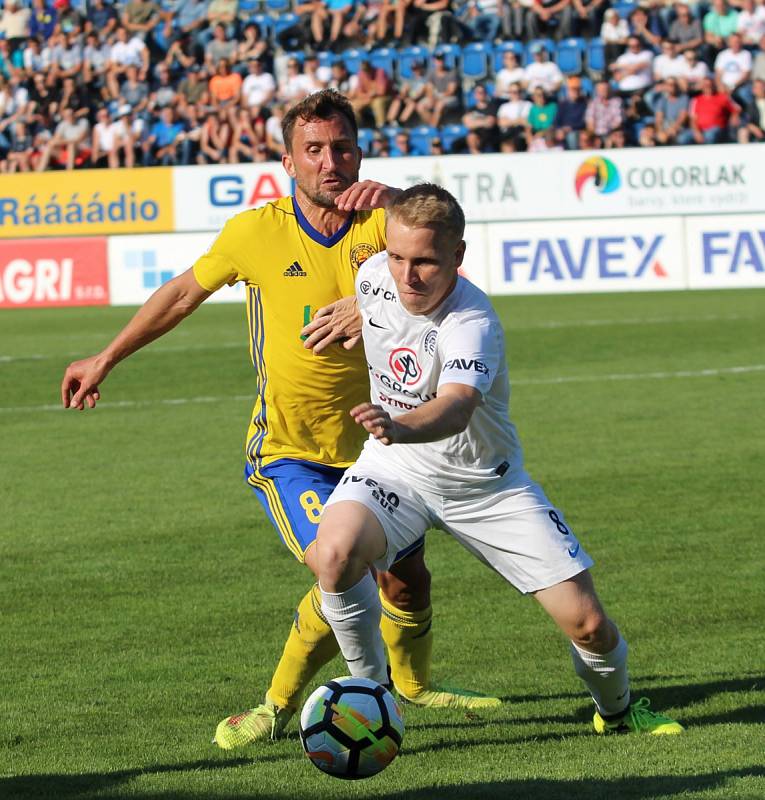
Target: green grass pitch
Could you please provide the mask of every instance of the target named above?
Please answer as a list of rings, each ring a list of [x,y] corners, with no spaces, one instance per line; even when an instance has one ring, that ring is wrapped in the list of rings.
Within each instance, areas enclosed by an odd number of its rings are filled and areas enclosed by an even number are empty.
[[[175,331],[118,367],[103,386],[103,407],[79,414],[56,409],[64,365],[99,349],[132,314],[132,309],[3,311],[0,320],[0,798],[342,798],[674,799],[765,799],[765,526],[763,517],[765,357],[765,291],[746,291],[507,298],[495,299],[506,329],[513,390],[511,410],[524,442],[528,469],[561,508],[597,562],[593,573],[601,595],[630,643],[633,689],[687,725],[684,737],[596,737],[590,728],[591,704],[573,673],[565,643],[532,600],[520,597],[443,534],[431,533],[427,549],[436,611],[434,673],[439,682],[495,692],[507,701],[500,709],[478,714],[407,709],[404,750],[387,772],[366,782],[346,783],[320,774],[302,755],[297,736],[231,756],[210,745],[217,720],[259,702],[289,628],[295,604],[309,585],[308,571],[294,564],[241,479],[243,441],[253,388],[242,307],[205,306]],[[327,679],[347,671],[338,659],[319,676]]]

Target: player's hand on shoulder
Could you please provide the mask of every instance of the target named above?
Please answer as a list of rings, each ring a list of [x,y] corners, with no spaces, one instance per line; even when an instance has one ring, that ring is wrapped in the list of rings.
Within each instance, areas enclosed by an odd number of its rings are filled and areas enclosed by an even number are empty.
[[[61,397],[64,408],[75,408],[82,411],[86,406],[92,409],[100,399],[99,383],[105,379],[109,371],[102,358],[98,355],[71,363],[67,368],[61,384]]]
[[[372,210],[386,207],[401,190],[376,181],[366,180],[354,183],[336,198],[335,202],[339,210],[350,211]]]
[[[330,345],[337,342],[341,343],[344,348],[350,350],[360,341],[362,322],[355,295],[341,299],[319,309],[311,322],[302,329],[301,336],[305,337],[303,346],[308,349],[312,349],[315,354],[319,354]]]
[[[351,409],[350,413],[355,422],[363,426],[365,430],[384,445],[393,444],[397,439],[397,424],[382,407],[368,403],[363,403]]]

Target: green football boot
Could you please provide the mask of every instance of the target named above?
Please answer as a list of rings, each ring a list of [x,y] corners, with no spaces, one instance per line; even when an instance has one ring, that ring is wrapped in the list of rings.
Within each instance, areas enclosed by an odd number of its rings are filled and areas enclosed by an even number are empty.
[[[599,734],[636,732],[656,735],[681,734],[685,729],[676,721],[664,715],[650,710],[650,700],[644,697],[630,704],[623,716],[613,720],[606,720],[596,711],[593,718],[594,730]]]

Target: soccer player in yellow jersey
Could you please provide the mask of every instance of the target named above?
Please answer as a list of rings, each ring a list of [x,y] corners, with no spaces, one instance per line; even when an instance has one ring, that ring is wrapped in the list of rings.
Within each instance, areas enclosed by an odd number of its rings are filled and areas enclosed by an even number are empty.
[[[246,282],[250,353],[256,373],[256,399],[246,441],[245,476],[292,555],[316,573],[314,541],[324,502],[360,450],[362,439],[348,412],[369,394],[363,348],[337,345],[328,346],[342,333],[354,334],[355,313],[343,313],[341,303],[331,315],[324,317],[325,307],[354,293],[355,274],[362,261],[385,248],[384,205],[396,192],[376,182],[357,183],[360,160],[355,119],[348,100],[330,89],[310,96],[286,114],[283,124],[286,149],[283,166],[296,183],[295,195],[237,215],[226,224],[209,251],[188,270],[159,288],[103,352],[68,366],[60,389],[65,408],[94,408],[100,397],[99,386],[117,363],[175,326],[225,283]],[[400,554],[389,572],[378,575],[384,612],[381,628],[389,651],[392,680],[403,697],[419,705],[472,708],[499,704],[496,698],[434,688],[430,682],[431,626],[430,583],[421,540]],[[339,651],[321,607],[316,585],[301,600],[284,651],[262,705],[221,721],[214,741],[226,750],[279,734],[297,709],[302,692],[316,672]],[[306,343],[300,334],[318,310],[320,318],[309,325]]]

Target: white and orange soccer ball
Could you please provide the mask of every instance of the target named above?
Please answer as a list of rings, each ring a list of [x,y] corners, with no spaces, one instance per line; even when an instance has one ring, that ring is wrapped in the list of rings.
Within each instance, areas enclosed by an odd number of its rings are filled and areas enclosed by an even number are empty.
[[[358,779],[372,776],[386,768],[396,756],[401,746],[404,730],[402,711],[392,694],[382,685],[365,678],[341,677],[330,681],[313,692],[304,705],[301,713],[299,730],[301,742],[308,757],[317,768],[330,775],[345,779]]]

